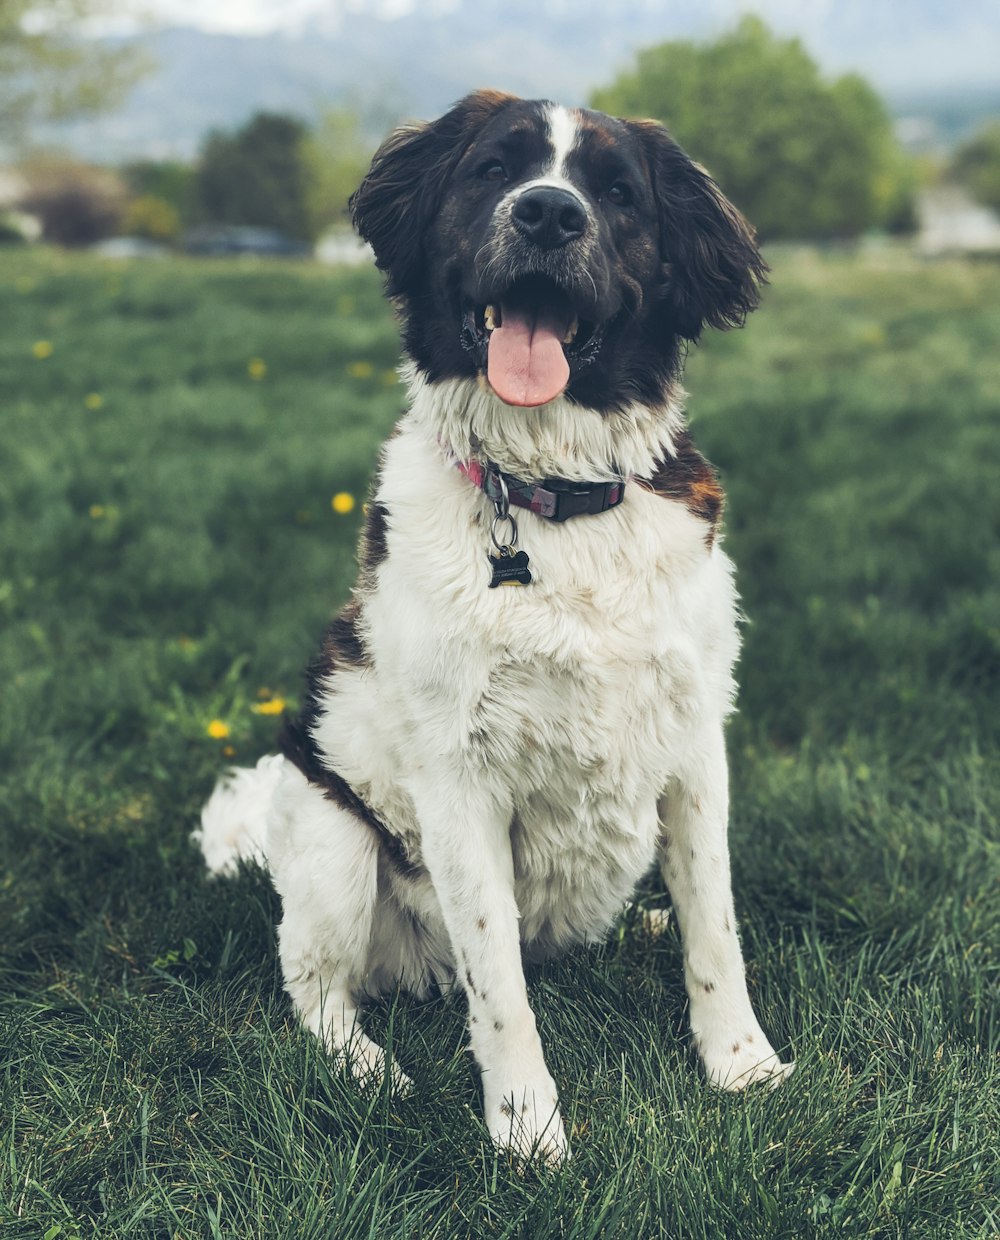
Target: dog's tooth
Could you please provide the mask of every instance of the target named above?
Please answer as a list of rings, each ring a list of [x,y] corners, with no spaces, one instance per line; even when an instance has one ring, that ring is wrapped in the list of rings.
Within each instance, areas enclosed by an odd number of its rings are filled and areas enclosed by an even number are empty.
[[[487,305],[485,309],[484,320],[486,329],[490,331],[494,330],[497,325],[496,320],[495,310],[493,305]]]
[[[570,344],[575,340],[579,327],[579,321],[575,315],[563,339],[563,343]]]

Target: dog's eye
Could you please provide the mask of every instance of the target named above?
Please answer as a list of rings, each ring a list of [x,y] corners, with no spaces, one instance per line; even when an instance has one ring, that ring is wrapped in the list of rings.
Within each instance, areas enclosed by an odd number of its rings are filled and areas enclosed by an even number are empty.
[[[633,198],[631,191],[628,186],[621,182],[616,182],[606,191],[605,198],[614,205],[623,207],[631,205]]]
[[[498,161],[490,161],[481,166],[479,170],[479,175],[482,180],[489,182],[500,182],[506,179],[506,171],[503,165]]]

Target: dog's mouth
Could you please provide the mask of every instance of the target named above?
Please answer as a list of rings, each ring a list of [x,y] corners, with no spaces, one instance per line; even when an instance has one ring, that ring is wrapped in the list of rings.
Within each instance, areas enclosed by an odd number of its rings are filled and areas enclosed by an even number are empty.
[[[581,319],[570,295],[549,278],[535,275],[518,281],[485,304],[466,299],[462,325],[462,343],[474,356],[479,370],[484,371],[492,389],[507,404],[532,408],[549,402],[563,394],[572,376],[592,362],[600,348],[604,328],[595,322]]]

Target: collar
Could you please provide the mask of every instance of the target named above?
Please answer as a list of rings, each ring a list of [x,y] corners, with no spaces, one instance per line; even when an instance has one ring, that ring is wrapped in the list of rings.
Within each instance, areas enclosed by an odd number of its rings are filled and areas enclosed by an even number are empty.
[[[457,461],[456,467],[495,503],[502,502],[503,492],[500,479],[505,483],[509,505],[525,508],[548,520],[560,522],[579,515],[595,515],[617,506],[624,499],[625,479],[617,479],[611,482],[581,482],[549,477],[536,484],[503,472],[490,461],[484,465],[476,461]]]

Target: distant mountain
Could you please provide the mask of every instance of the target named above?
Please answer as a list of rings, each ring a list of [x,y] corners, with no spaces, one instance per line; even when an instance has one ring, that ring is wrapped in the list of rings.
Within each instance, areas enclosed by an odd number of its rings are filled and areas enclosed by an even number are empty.
[[[310,120],[326,105],[351,105],[368,117],[374,136],[400,117],[431,117],[475,86],[491,86],[577,104],[631,62],[637,48],[671,39],[712,37],[733,24],[733,0],[621,0],[505,0],[502,5],[484,5],[481,0],[460,0],[450,12],[434,6],[389,20],[352,8],[272,35],[245,37],[178,27],[136,37],[156,66],[116,114],[50,129],[47,138],[92,159],[113,162],[135,156],[190,158],[210,128],[232,128],[260,109],[290,112]],[[947,125],[935,131],[949,139],[990,109],[1000,111],[996,67],[1000,62],[1000,31],[994,0],[880,0],[840,0],[839,4],[789,5],[786,0],[762,0],[753,7],[782,34],[798,34],[812,53],[832,74],[853,69],[864,73],[904,114],[929,115],[930,100]]]

